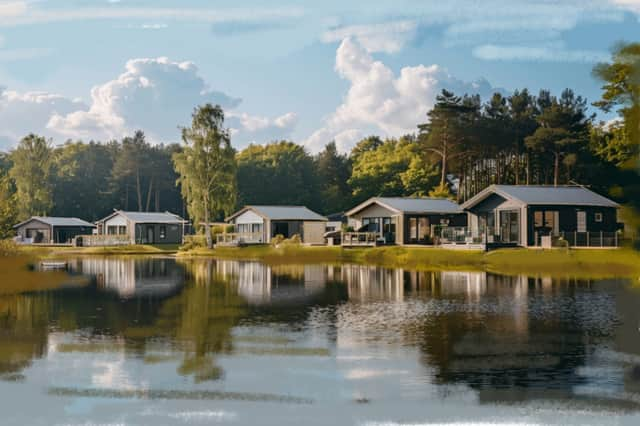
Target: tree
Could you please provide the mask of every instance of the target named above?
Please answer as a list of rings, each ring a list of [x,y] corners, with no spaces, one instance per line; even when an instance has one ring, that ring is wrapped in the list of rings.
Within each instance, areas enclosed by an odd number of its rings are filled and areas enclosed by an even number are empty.
[[[326,145],[325,149],[316,156],[315,163],[319,181],[320,188],[320,192],[323,202],[323,209],[324,213],[331,213],[337,211],[343,211],[350,207],[351,197],[351,192],[348,184],[348,180],[351,174],[351,163],[346,155],[338,153],[335,141]]]
[[[466,154],[463,145],[468,135],[465,131],[469,129],[464,126],[464,116],[478,107],[468,102],[463,102],[463,98],[443,89],[441,94],[436,97],[436,103],[433,109],[427,113],[429,121],[418,126],[420,138],[423,142],[427,152],[436,155],[440,163],[440,186],[445,187],[451,161]]]
[[[183,195],[186,200],[189,213],[195,223],[204,223],[207,244],[210,249],[213,245],[210,222],[219,215],[230,213],[236,203],[236,167],[235,152],[231,145],[229,132],[224,126],[224,113],[221,107],[216,105],[206,104],[195,109],[192,115],[191,127],[182,128],[183,150],[174,154],[173,158],[175,169],[179,176],[178,182],[181,186]]]
[[[321,205],[318,176],[316,172],[316,167],[313,157],[301,146],[289,141],[281,141],[263,145],[251,145],[240,152],[237,157],[238,165],[238,175],[239,203],[244,204],[264,204],[305,205],[313,209],[319,209]]]
[[[15,190],[8,175],[4,174],[0,170],[0,240],[10,237],[13,233],[13,227],[17,222],[17,212],[15,208]]]
[[[45,138],[31,134],[21,140],[18,146],[11,154],[12,165],[9,174],[15,185],[18,219],[23,220],[35,215],[47,215],[53,206],[51,176],[53,170],[54,160],[53,151],[49,143]]]
[[[521,174],[521,156],[526,149],[525,138],[529,135],[533,134],[538,126],[536,119],[538,112],[535,102],[535,98],[531,95],[527,89],[517,90],[508,98],[510,131],[509,132],[513,144],[515,159],[514,182],[516,185],[520,184]],[[526,163],[525,168],[525,181],[527,185],[531,182],[529,155],[525,152]]]
[[[93,142],[88,143],[76,142],[68,142],[54,151],[55,165],[55,173],[52,177],[53,181],[55,204],[52,211],[52,215],[70,217],[82,212],[82,217],[91,220],[96,220],[105,216],[110,213],[113,207],[117,205],[117,197],[109,190],[116,151],[116,147],[111,144],[101,144]]]
[[[587,116],[587,102],[580,96],[576,96],[569,88],[562,92],[560,99],[552,97],[549,105],[543,108],[537,119],[539,126],[533,134],[525,139],[527,147],[535,151],[551,154],[553,161],[553,182],[556,187],[560,182],[560,172],[561,162],[588,144],[590,125],[593,117]],[[565,162],[566,167],[569,162]]]
[[[378,136],[370,136],[363,139],[358,142],[352,149],[350,155],[352,160],[354,160],[360,155],[368,151],[372,151],[376,149],[384,143]]]
[[[124,201],[125,209],[128,209],[129,194],[128,189],[132,186],[135,190],[135,198],[137,206],[137,211],[145,211],[145,199],[143,193],[143,186],[146,180],[148,194],[146,198],[148,200],[153,188],[153,179],[150,172],[153,166],[150,161],[152,148],[147,142],[143,131],[139,130],[134,133],[133,137],[125,137],[122,142],[115,159],[112,172],[112,181],[119,191],[125,197]]]
[[[608,63],[600,63],[594,67],[593,73],[596,77],[604,82],[602,95],[600,100],[593,104],[608,113],[615,108],[622,119],[626,135],[636,146],[640,145],[640,43],[618,44],[613,50],[612,61]]]
[[[360,202],[373,196],[398,196],[423,195],[437,183],[438,169],[424,161],[424,151],[421,145],[411,136],[405,136],[397,140],[391,139],[385,141],[375,149],[365,151],[356,158],[353,164],[353,171],[349,183],[353,189],[354,202]]]

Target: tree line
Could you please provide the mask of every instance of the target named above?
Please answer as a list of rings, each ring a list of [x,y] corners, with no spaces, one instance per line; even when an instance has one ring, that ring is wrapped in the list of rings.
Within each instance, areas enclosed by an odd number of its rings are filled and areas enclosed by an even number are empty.
[[[508,96],[498,93],[483,101],[477,94],[457,94],[444,90],[438,95],[434,106],[413,133],[397,138],[368,137],[358,142],[349,153],[339,153],[334,142],[329,142],[320,153],[312,155],[302,146],[290,141],[277,141],[262,145],[254,144],[238,151],[231,146],[231,134],[224,124],[224,111],[218,106],[206,105],[195,108],[190,126],[182,129],[182,144],[150,145],[141,130],[121,140],[104,143],[73,141],[57,146],[37,135],[27,135],[12,152],[0,154],[0,236],[8,235],[13,224],[32,215],[79,216],[91,221],[105,216],[115,208],[140,211],[170,211],[190,217],[196,223],[209,223],[245,204],[275,204],[304,205],[325,214],[343,211],[372,196],[424,196],[449,197],[463,202],[491,184],[583,184],[623,202],[640,200],[638,173],[639,71],[640,43],[616,46],[611,63],[598,64],[593,74],[603,82],[602,98],[591,104],[605,111],[618,111],[619,118],[608,123],[596,122],[586,99],[569,89],[556,94],[544,89],[535,94],[527,89],[516,90]]]

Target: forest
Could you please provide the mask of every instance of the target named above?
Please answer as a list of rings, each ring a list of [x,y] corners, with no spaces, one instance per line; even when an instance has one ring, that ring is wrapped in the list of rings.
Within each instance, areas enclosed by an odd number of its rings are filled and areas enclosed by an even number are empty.
[[[637,203],[639,199],[638,152],[640,105],[640,43],[619,45],[614,49],[611,62],[598,64],[592,72],[602,83],[602,97],[592,103],[569,88],[557,94],[544,89],[534,93],[525,87],[506,96],[496,92],[489,100],[474,94],[454,93],[444,90],[438,95],[433,108],[416,127],[416,132],[397,138],[383,138],[373,135],[358,142],[349,153],[339,153],[334,142],[329,141],[321,152],[312,155],[301,145],[291,141],[276,141],[254,144],[240,150],[232,148],[230,134],[224,126],[224,112],[218,107],[208,105],[195,108],[191,127],[182,129],[183,144],[149,144],[142,129],[119,141],[52,141],[34,134],[26,135],[13,150],[0,154],[0,238],[10,236],[13,224],[33,215],[74,216],[92,221],[105,216],[115,209],[142,211],[170,211],[195,219],[218,220],[237,207],[248,204],[301,204],[325,214],[343,211],[372,196],[423,196],[446,197],[464,201],[491,184],[585,185],[622,203]],[[617,116],[607,122],[597,122],[593,112],[596,108]],[[208,170],[207,184],[194,180]],[[216,147],[215,155],[205,148],[208,142]],[[198,161],[206,157],[224,162]]]

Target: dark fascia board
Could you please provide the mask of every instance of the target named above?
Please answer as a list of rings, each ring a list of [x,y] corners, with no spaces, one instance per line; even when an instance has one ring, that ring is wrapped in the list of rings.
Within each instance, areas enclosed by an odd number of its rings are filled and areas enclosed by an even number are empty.
[[[393,212],[397,215],[403,214],[403,212],[396,209],[381,201],[380,201],[378,197],[372,197],[356,206],[345,213],[345,216],[349,217],[358,212],[368,207],[373,204],[377,204]]]

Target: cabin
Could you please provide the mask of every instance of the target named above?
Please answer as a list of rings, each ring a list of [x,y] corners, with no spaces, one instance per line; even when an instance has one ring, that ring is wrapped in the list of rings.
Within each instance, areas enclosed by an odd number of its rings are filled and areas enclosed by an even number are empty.
[[[618,245],[618,231],[622,228],[617,219],[617,212],[620,206],[613,201],[582,186],[556,186],[492,185],[465,202],[462,206],[469,216],[469,232],[474,241],[480,241],[490,246],[552,247],[560,238],[570,246],[579,247],[614,247]]]
[[[182,244],[184,235],[188,230],[189,222],[177,215],[169,212],[135,212],[115,210],[112,214],[96,222],[99,236],[118,238],[129,244]]]
[[[24,244],[70,244],[75,237],[79,235],[92,234],[96,226],[93,224],[77,218],[71,217],[44,217],[34,216],[27,220],[18,224],[13,227],[17,235],[17,241]]]
[[[318,245],[324,244],[324,235],[328,219],[321,215],[303,206],[262,206],[251,205],[243,208],[227,218],[226,222],[234,225],[234,233],[219,236],[219,244],[237,245],[242,244],[268,244],[276,235],[281,235],[285,238],[290,238],[295,235],[299,235],[303,244]]]
[[[467,215],[458,204],[447,199],[394,197],[373,197],[350,210],[346,214],[350,226],[357,232],[353,233],[345,233],[342,245],[410,244],[431,245],[437,242],[442,229],[450,227],[467,227]],[[362,233],[368,234],[363,240]]]

